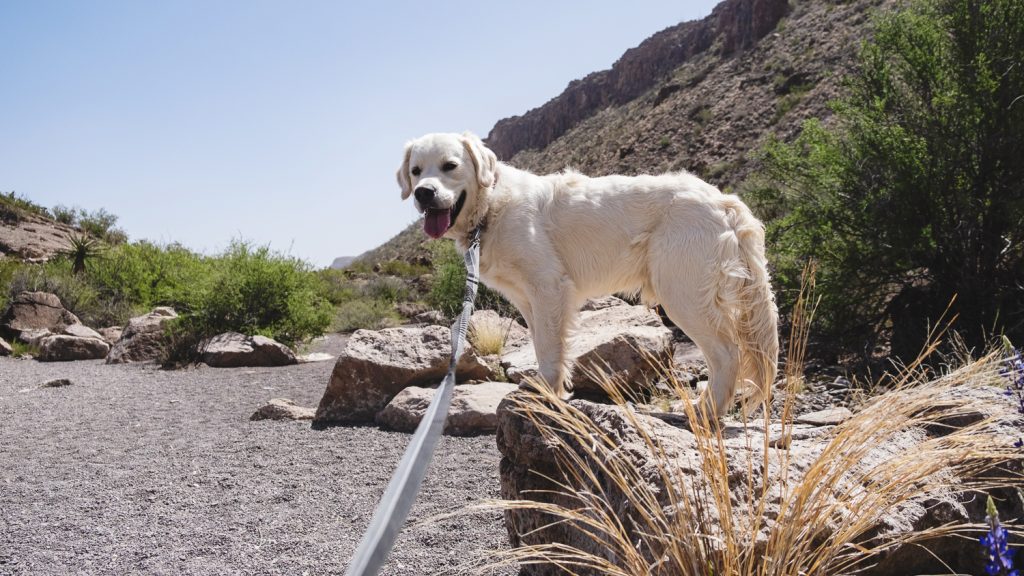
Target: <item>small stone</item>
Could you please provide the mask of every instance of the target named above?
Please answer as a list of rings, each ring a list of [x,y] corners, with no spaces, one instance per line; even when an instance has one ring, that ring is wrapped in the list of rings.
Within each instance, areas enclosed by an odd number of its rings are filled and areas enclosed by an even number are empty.
[[[49,388],[64,387],[72,385],[71,380],[66,378],[61,378],[48,381],[44,383],[39,387],[44,388]]]
[[[851,388],[851,382],[846,378],[842,376],[837,376],[833,382],[826,384],[826,388],[830,390],[846,390]]]
[[[838,425],[852,417],[853,413],[848,408],[840,407],[836,407],[801,415],[796,417],[795,423],[806,424],[817,426],[823,426]]]
[[[315,408],[298,406],[293,400],[281,398],[275,398],[270,400],[267,404],[259,408],[251,415],[250,420],[254,421],[263,420],[312,420],[315,413]]]

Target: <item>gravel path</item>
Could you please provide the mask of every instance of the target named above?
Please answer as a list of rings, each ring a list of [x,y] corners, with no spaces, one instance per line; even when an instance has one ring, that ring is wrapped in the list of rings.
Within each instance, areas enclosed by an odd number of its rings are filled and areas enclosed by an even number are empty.
[[[307,423],[247,420],[253,411],[272,397],[291,398],[301,405],[316,406],[328,381],[333,361],[271,369],[190,369],[170,372],[137,365],[106,366],[100,361],[52,363],[0,358],[0,575],[29,574],[342,574],[410,437],[369,427],[342,427],[314,432]],[[472,438],[444,438],[439,447],[408,525],[382,573],[394,575],[463,574],[490,551],[508,546],[500,514],[436,518],[498,494],[498,455],[493,436]],[[337,354],[344,341],[335,335],[318,347]],[[72,386],[41,389],[41,383],[69,377]],[[494,574],[516,574],[509,567]]]

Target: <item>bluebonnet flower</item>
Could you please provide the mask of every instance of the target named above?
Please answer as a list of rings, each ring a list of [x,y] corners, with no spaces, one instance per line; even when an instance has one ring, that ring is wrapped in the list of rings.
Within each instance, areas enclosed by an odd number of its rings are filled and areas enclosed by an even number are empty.
[[[987,500],[986,513],[987,511],[986,521],[989,526],[989,532],[979,538],[988,560],[985,565],[985,573],[991,576],[1021,576],[1020,571],[1013,568],[1013,553],[1008,549],[1007,537],[1009,532],[999,524],[998,513],[993,499],[989,496]]]

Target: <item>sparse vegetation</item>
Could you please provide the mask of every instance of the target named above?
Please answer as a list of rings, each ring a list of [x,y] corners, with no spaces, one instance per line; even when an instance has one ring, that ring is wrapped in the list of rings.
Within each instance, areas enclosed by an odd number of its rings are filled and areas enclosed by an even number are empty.
[[[45,217],[50,217],[49,211],[44,207],[37,204],[13,191],[5,193],[0,192],[0,221],[13,222],[18,222],[27,214],[33,214]]]
[[[819,261],[820,314],[824,336],[844,350],[866,356],[883,346],[904,357],[914,357],[929,328],[953,301],[952,313],[959,316],[957,327],[969,345],[980,348],[991,334],[1005,332],[1019,340],[1024,334],[1024,294],[1018,285],[1024,274],[1024,164],[1018,160],[1024,156],[1024,69],[1019,62],[1019,46],[1024,44],[1024,3],[1008,0],[981,3],[965,0],[914,2],[909,9],[879,18],[874,39],[863,46],[856,73],[847,80],[848,94],[833,105],[839,121],[829,128],[817,120],[806,123],[799,138],[791,144],[774,143],[765,150],[765,171],[746,185],[746,195],[769,223],[768,242],[784,304],[791,301],[802,264],[809,256]]]

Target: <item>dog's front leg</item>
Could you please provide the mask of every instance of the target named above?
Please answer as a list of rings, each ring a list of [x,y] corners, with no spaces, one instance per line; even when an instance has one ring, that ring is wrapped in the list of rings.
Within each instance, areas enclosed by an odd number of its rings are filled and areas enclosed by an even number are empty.
[[[567,396],[566,381],[571,371],[570,362],[568,358],[568,337],[575,317],[574,300],[574,284],[566,277],[541,282],[534,285],[533,295],[530,299],[531,321],[529,325],[532,335],[540,372],[552,392],[563,398]]]

